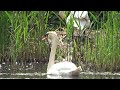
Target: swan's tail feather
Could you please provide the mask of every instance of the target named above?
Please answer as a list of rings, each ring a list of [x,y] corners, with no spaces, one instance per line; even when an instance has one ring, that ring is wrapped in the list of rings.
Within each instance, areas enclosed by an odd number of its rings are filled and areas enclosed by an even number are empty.
[[[69,72],[74,76],[79,76],[79,75],[82,70],[81,66],[79,66],[76,70]]]

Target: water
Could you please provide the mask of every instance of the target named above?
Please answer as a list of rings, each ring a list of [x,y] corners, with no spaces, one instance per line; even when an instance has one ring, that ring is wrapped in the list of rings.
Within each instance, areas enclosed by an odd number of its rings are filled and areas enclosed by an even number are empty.
[[[66,76],[62,77],[60,76],[46,75],[46,69],[47,65],[45,65],[38,63],[31,63],[24,65],[20,65],[14,66],[3,63],[1,64],[0,65],[0,79],[120,79],[120,73],[115,73],[105,72],[99,73],[101,72],[81,72],[79,76],[78,77],[76,76],[72,77],[68,76],[64,77]]]
[[[92,73],[90,73],[82,72],[79,77],[74,77],[76,76],[72,77],[68,77],[54,76],[49,76],[47,77],[46,73],[42,73],[36,72],[34,73],[0,73],[0,79],[120,79],[120,74],[119,73],[113,74],[109,73],[109,74],[105,72],[106,73],[100,73],[98,74],[90,72]]]

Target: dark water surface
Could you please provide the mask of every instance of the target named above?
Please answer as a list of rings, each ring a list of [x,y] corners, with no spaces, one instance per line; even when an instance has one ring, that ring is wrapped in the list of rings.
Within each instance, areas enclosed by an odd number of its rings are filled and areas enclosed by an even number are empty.
[[[77,77],[73,76],[75,77],[67,77],[69,76],[65,77],[57,76],[46,75],[46,69],[47,65],[45,65],[38,63],[29,63],[25,65],[23,65],[16,63],[18,65],[14,65],[14,66],[9,64],[3,63],[1,64],[0,65],[0,79],[120,79],[120,73],[116,73],[104,72],[100,73],[100,72],[93,73],[95,72],[81,72],[79,76]]]

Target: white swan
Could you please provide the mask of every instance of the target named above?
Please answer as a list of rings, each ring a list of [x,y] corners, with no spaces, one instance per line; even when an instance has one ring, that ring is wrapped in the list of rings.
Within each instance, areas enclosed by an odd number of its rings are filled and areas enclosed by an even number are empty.
[[[71,11],[68,17],[67,16],[66,23],[68,23],[69,20],[70,20],[70,18],[73,15],[74,18],[73,22],[74,22],[74,27],[76,27],[77,29],[79,29],[79,26],[80,26],[80,29],[83,30],[85,28],[89,27],[90,26],[90,19],[89,20],[88,11]],[[76,23],[76,22],[78,22]],[[78,26],[78,25],[80,25]],[[78,23],[78,24],[77,24]]]
[[[56,32],[54,31],[51,31],[47,32],[48,41],[52,42],[51,43],[51,50],[50,54],[49,59],[47,70],[47,75],[55,75],[59,76],[70,75],[70,76],[79,75],[80,71],[82,71],[81,66],[77,67],[74,63],[66,61],[63,61],[55,64],[54,62],[55,58],[56,49],[59,41],[59,39]]]

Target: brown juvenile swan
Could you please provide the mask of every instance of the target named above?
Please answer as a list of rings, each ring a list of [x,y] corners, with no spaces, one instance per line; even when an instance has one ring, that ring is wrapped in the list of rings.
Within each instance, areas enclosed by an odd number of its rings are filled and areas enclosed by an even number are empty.
[[[51,43],[51,50],[50,54],[49,59],[47,70],[47,74],[50,75],[61,75],[59,76],[67,75],[74,76],[75,75],[76,76],[77,74],[77,77],[82,70],[81,66],[77,67],[74,63],[66,61],[59,62],[55,64],[54,59],[55,61],[55,56],[57,45],[58,45],[59,39],[56,32],[54,31],[49,31],[48,33],[47,31],[47,35],[46,33],[48,41]]]

